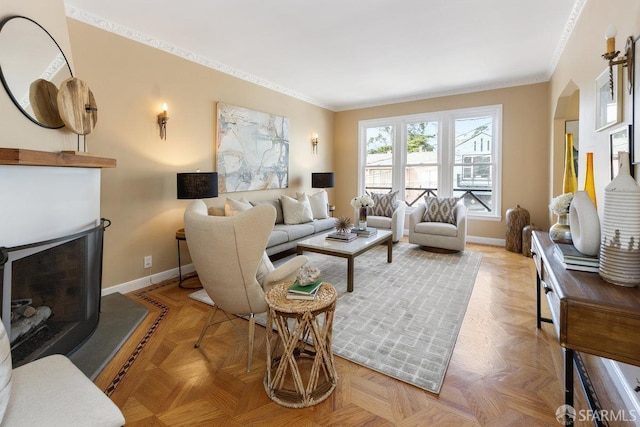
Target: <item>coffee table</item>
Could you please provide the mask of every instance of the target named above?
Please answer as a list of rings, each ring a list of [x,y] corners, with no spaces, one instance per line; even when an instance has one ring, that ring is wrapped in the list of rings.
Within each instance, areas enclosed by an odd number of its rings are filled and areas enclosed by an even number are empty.
[[[305,251],[318,253],[347,259],[347,292],[353,292],[354,286],[354,258],[380,244],[387,243],[387,262],[391,264],[392,260],[393,243],[392,240],[392,232],[387,230],[378,230],[375,236],[365,237],[360,236],[356,239],[350,242],[342,242],[325,238],[330,232],[307,239],[298,242],[296,252],[300,255]]]

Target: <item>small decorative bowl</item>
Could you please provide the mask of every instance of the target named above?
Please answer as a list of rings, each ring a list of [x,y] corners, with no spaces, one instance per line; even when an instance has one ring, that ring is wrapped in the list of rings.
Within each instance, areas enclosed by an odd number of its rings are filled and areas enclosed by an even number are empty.
[[[298,270],[296,278],[298,282],[301,286],[306,286],[315,283],[318,279],[320,275],[320,271],[317,267],[309,265],[305,265]]]

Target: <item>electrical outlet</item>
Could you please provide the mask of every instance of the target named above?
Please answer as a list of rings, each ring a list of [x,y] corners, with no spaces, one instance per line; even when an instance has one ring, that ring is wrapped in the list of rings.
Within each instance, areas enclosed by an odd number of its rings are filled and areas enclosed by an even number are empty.
[[[144,268],[151,268],[152,266],[152,256],[150,255],[144,257]]]

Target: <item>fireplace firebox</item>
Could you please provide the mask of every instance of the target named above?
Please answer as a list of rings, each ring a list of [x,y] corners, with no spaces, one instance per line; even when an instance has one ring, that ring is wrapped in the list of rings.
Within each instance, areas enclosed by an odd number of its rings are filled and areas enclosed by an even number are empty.
[[[69,354],[92,334],[98,323],[100,312],[102,269],[103,237],[104,231],[110,224],[109,220],[102,218],[98,226],[78,233],[50,240],[7,248],[0,247],[0,283],[2,291],[0,298],[0,313],[5,327],[10,337],[12,358],[15,367],[51,354]]]

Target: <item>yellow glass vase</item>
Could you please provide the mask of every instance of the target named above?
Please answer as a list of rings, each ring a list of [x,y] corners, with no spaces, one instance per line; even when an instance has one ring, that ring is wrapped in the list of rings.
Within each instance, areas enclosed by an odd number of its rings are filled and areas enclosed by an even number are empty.
[[[574,166],[573,147],[573,133],[566,133],[565,152],[565,164],[564,168],[563,189],[563,193],[574,193],[577,189],[577,180]]]
[[[586,155],[586,165],[585,180],[584,189],[588,194],[594,205],[597,207],[595,187],[594,181],[593,166],[593,153],[589,151]]]

